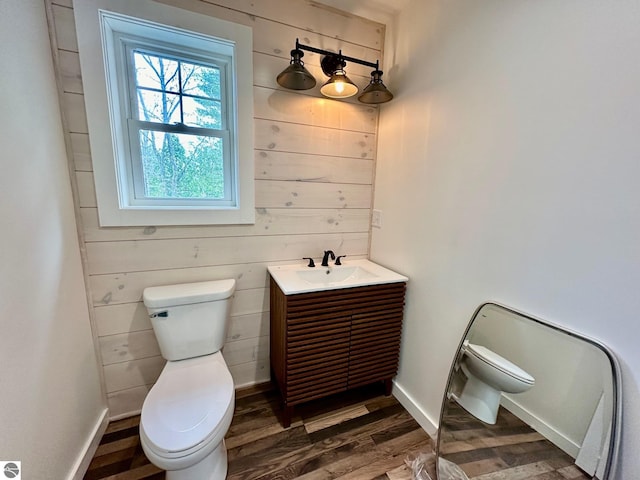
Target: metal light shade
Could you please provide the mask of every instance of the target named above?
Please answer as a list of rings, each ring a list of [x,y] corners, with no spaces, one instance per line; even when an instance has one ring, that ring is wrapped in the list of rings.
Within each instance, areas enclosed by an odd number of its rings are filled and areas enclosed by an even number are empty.
[[[302,50],[296,49],[291,51],[291,60],[290,65],[277,76],[277,83],[284,88],[296,90],[307,90],[315,87],[316,81],[312,74],[307,71],[301,58],[304,54]]]
[[[358,88],[346,75],[343,70],[338,70],[333,73],[328,81],[321,87],[320,92],[325,96],[331,98],[348,98],[358,93]]]
[[[393,94],[387,90],[381,79],[382,74],[383,72],[379,70],[372,71],[372,77],[369,85],[364,90],[362,94],[358,98],[359,101],[366,104],[378,104],[387,102],[393,99]]]

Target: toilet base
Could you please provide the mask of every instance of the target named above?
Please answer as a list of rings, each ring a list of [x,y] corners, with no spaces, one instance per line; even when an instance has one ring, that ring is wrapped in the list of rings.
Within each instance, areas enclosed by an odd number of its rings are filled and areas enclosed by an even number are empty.
[[[225,480],[227,472],[227,451],[224,440],[223,440],[214,451],[205,457],[199,462],[187,468],[178,470],[166,471],[166,480]]]
[[[454,396],[455,400],[469,413],[483,422],[490,424],[495,424],[496,422],[502,392],[495,389],[476,378],[462,364],[462,369],[467,376],[467,380],[460,395]]]

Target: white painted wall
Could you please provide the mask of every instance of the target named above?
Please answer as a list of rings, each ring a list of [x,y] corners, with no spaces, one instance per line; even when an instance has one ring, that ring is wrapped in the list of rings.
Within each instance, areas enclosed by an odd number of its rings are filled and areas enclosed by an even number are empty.
[[[633,1],[604,2],[575,0],[524,2],[507,1],[413,0],[400,15],[397,44],[386,46],[390,86],[397,98],[381,110],[374,208],[382,210],[383,229],[373,229],[371,258],[410,276],[406,320],[398,384],[435,423],[438,418],[442,393],[453,352],[475,307],[491,299],[594,337],[609,345],[619,355],[624,375],[624,430],[618,479],[640,478],[640,417],[638,325],[640,272],[640,144],[638,132],[640,113],[640,3]]]
[[[2,430],[0,437],[0,459],[22,461],[23,478],[70,478],[104,412],[104,406],[91,333],[64,145],[44,5],[41,0],[3,0],[0,4],[0,73],[3,95],[0,123],[0,141],[2,173],[0,177],[0,218],[2,233],[0,238],[0,328],[2,343],[0,350],[0,423]]]

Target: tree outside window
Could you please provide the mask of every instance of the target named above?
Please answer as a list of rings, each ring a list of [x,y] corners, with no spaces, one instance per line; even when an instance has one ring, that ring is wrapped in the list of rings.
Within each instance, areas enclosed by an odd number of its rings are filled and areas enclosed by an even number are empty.
[[[221,83],[223,76],[219,67],[158,54],[140,49],[131,49],[135,83],[135,98],[134,113],[137,117],[137,126],[142,168],[142,181],[145,198],[162,199],[224,199],[229,195],[225,190],[224,134],[225,124],[221,95]]]

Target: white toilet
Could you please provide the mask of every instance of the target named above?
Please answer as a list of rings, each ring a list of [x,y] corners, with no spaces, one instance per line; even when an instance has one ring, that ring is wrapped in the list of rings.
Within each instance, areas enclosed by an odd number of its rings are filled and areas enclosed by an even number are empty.
[[[500,403],[501,392],[516,394],[525,392],[534,386],[535,380],[530,374],[486,347],[465,341],[463,345],[463,355],[460,361],[460,367],[467,378],[461,393],[454,398],[460,405],[477,418],[489,424],[495,424]]]
[[[225,280],[145,288],[143,296],[162,355],[168,361],[157,381],[146,397],[142,409],[140,425],[141,444],[146,455],[153,464],[165,470],[167,480],[223,480],[227,471],[227,455],[224,440],[233,416],[235,399],[234,382],[220,351],[224,343],[228,326],[231,301],[235,288],[235,280]]]

